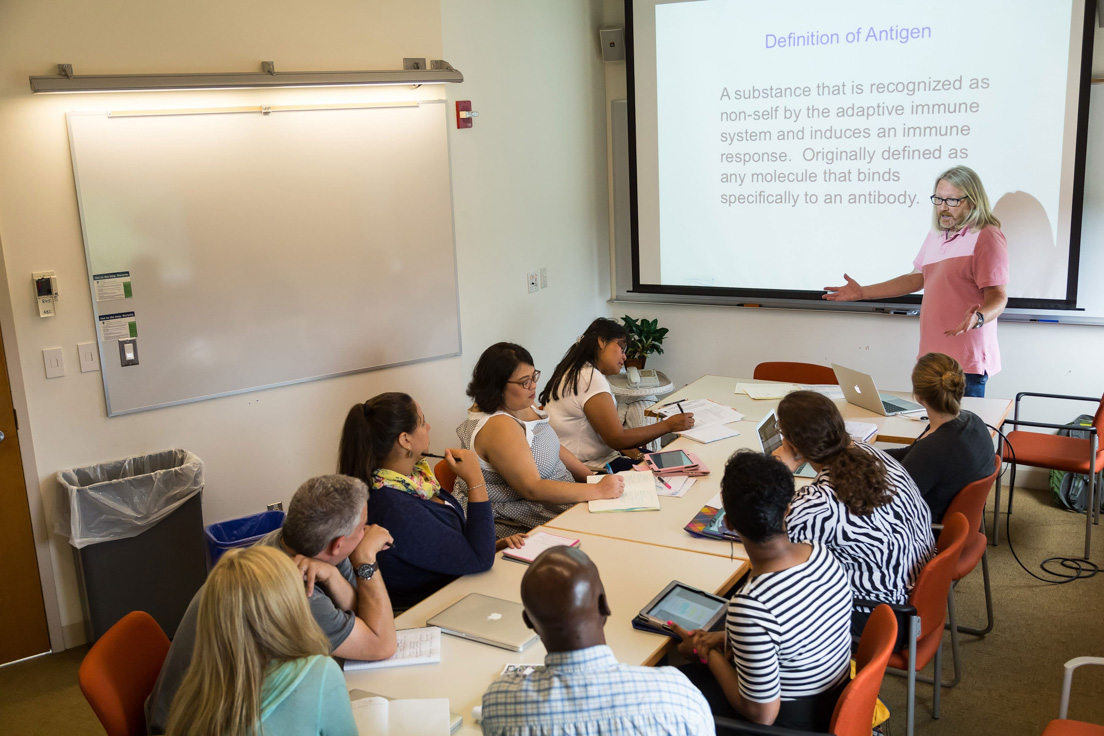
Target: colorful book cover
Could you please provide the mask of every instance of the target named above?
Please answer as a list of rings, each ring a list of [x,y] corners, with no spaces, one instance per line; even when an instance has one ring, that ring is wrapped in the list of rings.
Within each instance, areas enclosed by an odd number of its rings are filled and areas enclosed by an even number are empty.
[[[690,534],[696,537],[717,539],[731,541],[740,541],[739,536],[724,525],[725,510],[705,505],[684,528]]]

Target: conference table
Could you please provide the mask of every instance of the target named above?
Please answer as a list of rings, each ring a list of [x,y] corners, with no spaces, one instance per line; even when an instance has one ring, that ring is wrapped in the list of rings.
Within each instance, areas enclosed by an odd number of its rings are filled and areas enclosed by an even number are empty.
[[[729,426],[741,432],[738,436],[704,445],[681,437],[668,447],[695,453],[712,472],[698,479],[682,497],[660,497],[660,511],[593,514],[583,502],[534,530],[581,539],[580,547],[597,564],[613,612],[605,627],[607,642],[620,662],[654,666],[672,646],[667,636],[632,629],[631,619],[673,579],[715,594],[729,590],[749,569],[745,551],[739,543],[692,537],[683,528],[718,491],[726,459],[740,448],[760,449],[754,426],[779,403],[775,400],[756,400],[735,392],[737,383],[770,383],[738,378],[706,376],[665,398],[665,404],[692,399],[710,399],[734,408],[745,417]],[[451,711],[464,717],[458,734],[480,734],[471,709],[481,703],[482,694],[507,664],[543,664],[545,651],[539,639],[519,653],[443,634],[441,663],[350,672],[345,675],[348,687],[392,698],[449,698]],[[397,629],[424,627],[426,620],[474,591],[520,603],[520,580],[528,565],[505,560],[499,552],[491,571],[459,578],[396,618]],[[876,442],[911,443],[923,430],[927,422],[912,415],[881,416],[837,399],[843,418],[877,425]],[[1011,409],[1010,400],[965,398],[962,405],[993,426],[999,426]],[[909,393],[889,392],[908,398]]]

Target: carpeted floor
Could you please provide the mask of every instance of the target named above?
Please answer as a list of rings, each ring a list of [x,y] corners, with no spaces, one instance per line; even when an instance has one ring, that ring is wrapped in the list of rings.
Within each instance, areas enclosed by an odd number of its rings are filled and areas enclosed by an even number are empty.
[[[942,691],[942,718],[931,719],[931,685],[918,684],[917,735],[976,734],[1038,735],[1057,713],[1064,661],[1083,655],[1104,656],[1104,575],[1063,585],[1049,585],[1031,578],[1014,560],[1002,531],[1001,546],[989,548],[996,613],[996,629],[984,638],[962,636],[964,675],[960,686]],[[103,731],[76,684],[76,671],[87,649],[83,647],[0,668],[0,733],[26,735],[102,736]],[[1018,491],[1011,529],[1014,549],[1033,573],[1044,558],[1056,555],[1079,556],[1083,546],[1083,518],[1051,506],[1047,492]],[[1104,724],[1104,666],[1079,669],[1074,681],[1070,717]],[[982,581],[980,568],[960,583],[956,595],[960,619],[966,624],[981,624],[984,614]],[[887,676],[881,695],[893,713],[886,733],[905,736],[905,680]],[[1104,566],[1104,527],[1095,527],[1092,559]],[[944,643],[945,675],[951,677],[949,634]]]

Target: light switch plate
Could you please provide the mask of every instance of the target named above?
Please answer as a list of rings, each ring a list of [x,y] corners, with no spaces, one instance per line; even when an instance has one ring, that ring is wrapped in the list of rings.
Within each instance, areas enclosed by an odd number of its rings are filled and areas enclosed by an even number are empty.
[[[539,291],[538,272],[529,272],[527,275],[527,287],[528,293],[534,293]]]
[[[63,352],[61,347],[43,349],[43,355],[47,379],[48,378],[64,377],[65,373]]]
[[[97,342],[89,342],[77,344],[81,373],[100,371],[100,365]]]
[[[120,366],[123,367],[139,365],[138,349],[136,337],[118,341],[120,360]]]

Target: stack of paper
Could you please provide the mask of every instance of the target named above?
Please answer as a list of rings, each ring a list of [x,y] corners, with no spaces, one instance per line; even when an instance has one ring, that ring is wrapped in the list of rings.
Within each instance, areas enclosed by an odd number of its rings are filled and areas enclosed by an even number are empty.
[[[739,431],[724,425],[717,424],[700,427],[696,426],[691,429],[676,433],[680,436],[704,444],[739,436]]]
[[[441,662],[441,630],[437,627],[424,627],[412,629],[397,630],[397,651],[392,657],[380,661],[345,660],[344,669],[347,672],[351,671],[436,663]]]
[[[803,389],[816,392],[821,394],[832,400],[841,400],[845,397],[842,390],[837,384],[811,384],[802,386]]]
[[[684,476],[665,476],[655,478],[656,493],[660,496],[675,497],[682,497],[692,487],[696,480],[696,477]]]
[[[619,511],[634,511],[657,510],[661,508],[657,494],[655,481],[651,472],[637,471],[624,471],[616,474],[624,478],[624,491],[621,497],[614,499],[603,499],[588,501],[589,512],[595,513]],[[588,483],[597,484],[604,476],[588,476]]]
[[[411,699],[391,700],[381,697],[368,697],[352,701],[353,714],[359,736],[448,736],[450,731],[449,699]]]
[[[857,441],[867,441],[878,432],[878,425],[871,423],[849,420],[845,420],[845,426],[847,431],[850,436]]]
[[[785,395],[793,391],[801,390],[802,387],[796,384],[788,383],[738,383],[735,390],[737,394],[742,393],[746,394],[751,398],[757,400],[775,400],[783,398]]]
[[[540,553],[552,547],[563,546],[576,547],[581,541],[577,538],[569,538],[542,532],[536,532],[529,535],[520,549],[506,548],[503,552],[503,559],[529,564],[533,562]]]

